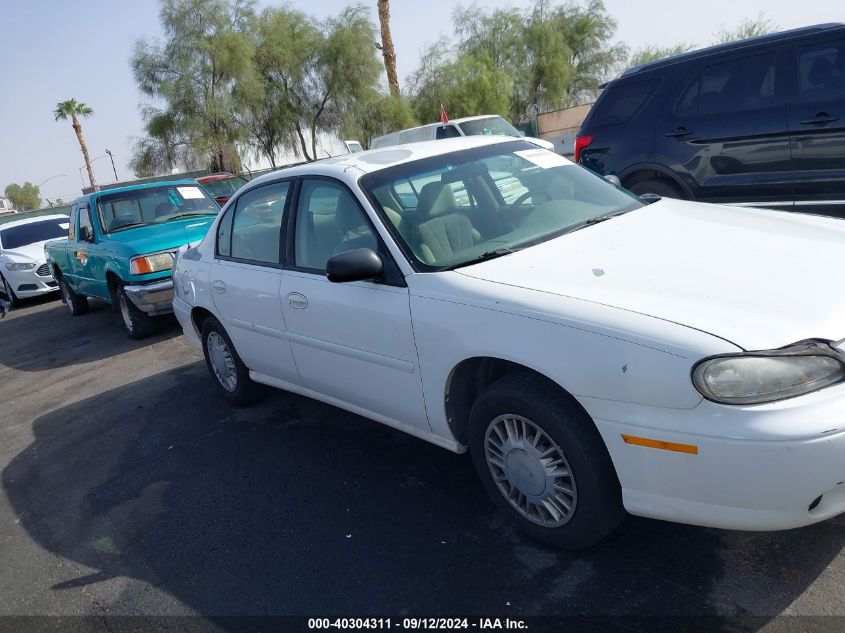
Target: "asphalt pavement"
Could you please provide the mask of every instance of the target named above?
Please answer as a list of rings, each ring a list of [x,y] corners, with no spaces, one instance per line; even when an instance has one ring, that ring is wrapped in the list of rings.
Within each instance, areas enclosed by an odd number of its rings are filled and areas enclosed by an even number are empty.
[[[131,341],[114,321],[109,306],[93,303],[91,314],[73,317],[52,297],[19,305],[0,325],[0,615],[82,615],[94,617],[108,631],[108,617],[124,615],[199,615],[220,625],[222,616],[255,615],[351,616],[482,615],[520,617],[536,615],[598,616],[759,616],[744,628],[758,630],[777,625],[776,615],[845,615],[845,517],[779,534],[728,532],[629,517],[611,537],[584,553],[556,552],[530,541],[504,522],[484,494],[467,455],[456,455],[366,419],[299,396],[273,390],[255,407],[235,410],[215,393],[201,356],[184,341],[175,320],[165,319],[156,335],[144,341]]]

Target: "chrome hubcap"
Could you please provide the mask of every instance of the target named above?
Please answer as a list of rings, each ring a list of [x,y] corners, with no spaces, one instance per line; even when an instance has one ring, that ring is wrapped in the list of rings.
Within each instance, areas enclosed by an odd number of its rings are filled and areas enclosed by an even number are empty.
[[[127,330],[131,331],[133,327],[131,317],[129,311],[128,301],[124,293],[119,290],[119,306],[122,317]]]
[[[522,516],[537,524],[547,527],[558,527],[567,523],[574,514],[577,500],[577,490],[571,469],[560,447],[538,426],[526,418],[511,413],[496,417],[489,425],[485,437],[485,457],[492,476],[500,492]]]
[[[237,386],[237,374],[234,359],[226,342],[220,334],[212,331],[208,336],[206,343],[208,355],[212,369],[221,386],[229,392],[233,392]]]

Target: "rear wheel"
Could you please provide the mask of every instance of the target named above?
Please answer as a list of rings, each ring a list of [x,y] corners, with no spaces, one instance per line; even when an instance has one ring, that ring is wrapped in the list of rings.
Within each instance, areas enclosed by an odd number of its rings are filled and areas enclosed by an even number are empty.
[[[676,186],[664,180],[648,180],[635,183],[627,189],[638,196],[645,194],[655,194],[661,197],[680,199],[687,199],[687,196]]]
[[[71,315],[78,316],[87,313],[89,309],[88,299],[83,295],[76,293],[62,276],[59,281],[60,289],[62,300],[66,305]]]
[[[209,317],[202,323],[202,344],[207,367],[225,399],[237,406],[243,406],[253,403],[261,394],[261,387],[249,377],[249,370],[240,358],[231,340],[222,325],[214,317]]]
[[[140,310],[127,296],[122,283],[118,283],[113,286],[113,305],[125,330],[130,337],[137,340],[143,339],[151,335],[155,325],[152,317]]]
[[[477,399],[471,410],[469,424],[469,447],[477,471],[488,493],[523,532],[543,543],[563,549],[583,549],[601,540],[616,527],[624,515],[619,482],[603,441],[592,422],[579,406],[553,386],[528,374],[509,374],[489,385]]]

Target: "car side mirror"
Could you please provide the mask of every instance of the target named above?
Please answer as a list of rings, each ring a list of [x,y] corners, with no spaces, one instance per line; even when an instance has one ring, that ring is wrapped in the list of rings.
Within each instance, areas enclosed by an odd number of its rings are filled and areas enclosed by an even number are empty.
[[[79,237],[81,241],[92,242],[93,240],[93,236],[92,232],[91,227],[87,226],[81,226],[79,230]]]
[[[621,180],[615,175],[610,174],[603,177],[609,183],[617,187],[622,187]]]
[[[380,279],[384,271],[384,266],[381,258],[376,252],[368,248],[359,248],[340,253],[331,257],[328,261],[326,267],[326,273],[329,281],[338,283]]]

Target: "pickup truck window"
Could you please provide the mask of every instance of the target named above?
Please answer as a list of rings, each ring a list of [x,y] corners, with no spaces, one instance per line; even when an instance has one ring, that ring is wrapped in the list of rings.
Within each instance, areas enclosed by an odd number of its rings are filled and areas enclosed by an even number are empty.
[[[74,205],[70,213],[68,226],[67,235],[69,241],[75,241],[76,237],[76,227],[78,219],[78,207]]]
[[[90,209],[86,206],[80,206],[79,211],[79,239],[83,241],[93,241],[93,229],[90,214]],[[89,236],[87,240],[85,239],[86,235]]]
[[[144,188],[112,193],[105,193],[98,198],[97,203],[100,222],[104,232],[109,233],[139,226],[181,219],[195,215],[217,214],[220,206],[197,185],[186,184]]]

